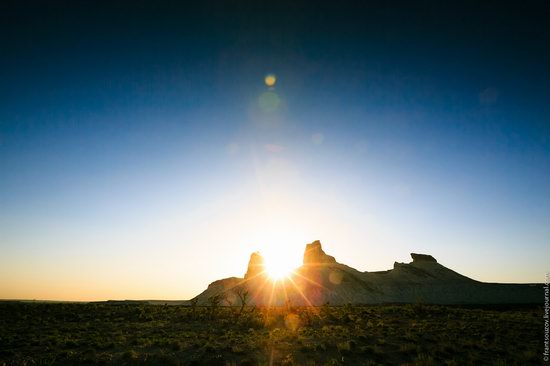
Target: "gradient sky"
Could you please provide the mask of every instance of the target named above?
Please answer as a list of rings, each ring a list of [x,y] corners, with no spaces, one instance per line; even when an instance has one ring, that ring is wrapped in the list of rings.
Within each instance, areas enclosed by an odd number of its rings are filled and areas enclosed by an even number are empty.
[[[133,299],[186,299],[195,295],[216,279],[243,275],[251,252],[257,250],[300,264],[305,244],[317,239],[338,261],[364,271],[390,269],[394,261],[409,262],[409,252],[429,253],[445,266],[476,279],[494,282],[542,282],[550,262],[550,32],[547,1],[528,1],[509,6],[496,2],[427,3],[357,2],[198,2],[193,5],[172,3],[55,2],[49,5],[17,2],[0,4],[0,298],[78,300]],[[263,81],[266,75],[275,74],[278,82],[271,91]]]

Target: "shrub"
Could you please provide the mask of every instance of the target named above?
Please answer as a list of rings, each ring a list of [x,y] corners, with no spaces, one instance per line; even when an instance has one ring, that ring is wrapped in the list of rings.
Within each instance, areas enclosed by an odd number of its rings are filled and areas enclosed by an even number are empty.
[[[346,342],[341,342],[337,344],[337,350],[342,354],[347,354],[351,352],[352,346],[350,341],[344,341]]]

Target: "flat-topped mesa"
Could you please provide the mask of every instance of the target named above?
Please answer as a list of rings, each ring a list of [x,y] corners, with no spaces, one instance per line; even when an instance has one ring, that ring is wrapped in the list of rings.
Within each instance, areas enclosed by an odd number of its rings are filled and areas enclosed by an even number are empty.
[[[332,263],[336,263],[335,258],[331,256],[326,254],[323,250],[321,244],[319,240],[317,240],[307,245],[304,253],[303,262],[304,265],[327,264]]]
[[[245,275],[245,279],[249,279],[250,278],[255,277],[265,272],[265,263],[264,259],[259,252],[255,252],[251,254],[250,259],[248,265],[247,271]]]
[[[411,253],[411,256],[413,260],[413,263],[426,262],[428,262],[437,263],[437,261],[434,257],[430,255],[424,254]]]

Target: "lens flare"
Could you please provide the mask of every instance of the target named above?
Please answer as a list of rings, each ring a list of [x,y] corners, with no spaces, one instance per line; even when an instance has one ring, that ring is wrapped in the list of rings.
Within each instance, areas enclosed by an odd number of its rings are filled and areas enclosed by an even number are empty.
[[[270,92],[265,92],[261,94],[258,100],[258,103],[262,111],[267,112],[275,112],[278,108],[281,102],[279,96],[274,92],[268,91]]]
[[[324,136],[322,133],[318,132],[312,135],[311,139],[313,143],[313,144],[318,145],[322,144],[324,140]]]
[[[269,87],[273,87],[275,84],[277,80],[276,76],[273,74],[269,74],[265,76],[264,80],[265,84]]]

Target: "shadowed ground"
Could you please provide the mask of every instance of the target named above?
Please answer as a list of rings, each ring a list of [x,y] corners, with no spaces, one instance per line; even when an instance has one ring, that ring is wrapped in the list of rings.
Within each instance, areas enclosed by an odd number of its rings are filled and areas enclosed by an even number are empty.
[[[540,306],[528,305],[468,307],[414,304],[400,305],[386,305],[256,308],[246,306],[241,313],[239,307],[210,307],[166,306],[135,302],[71,304],[0,302],[0,365],[62,364],[99,363],[105,364],[212,365],[368,365],[384,364],[435,365],[487,364],[499,365],[540,364],[542,348],[542,315]]]

